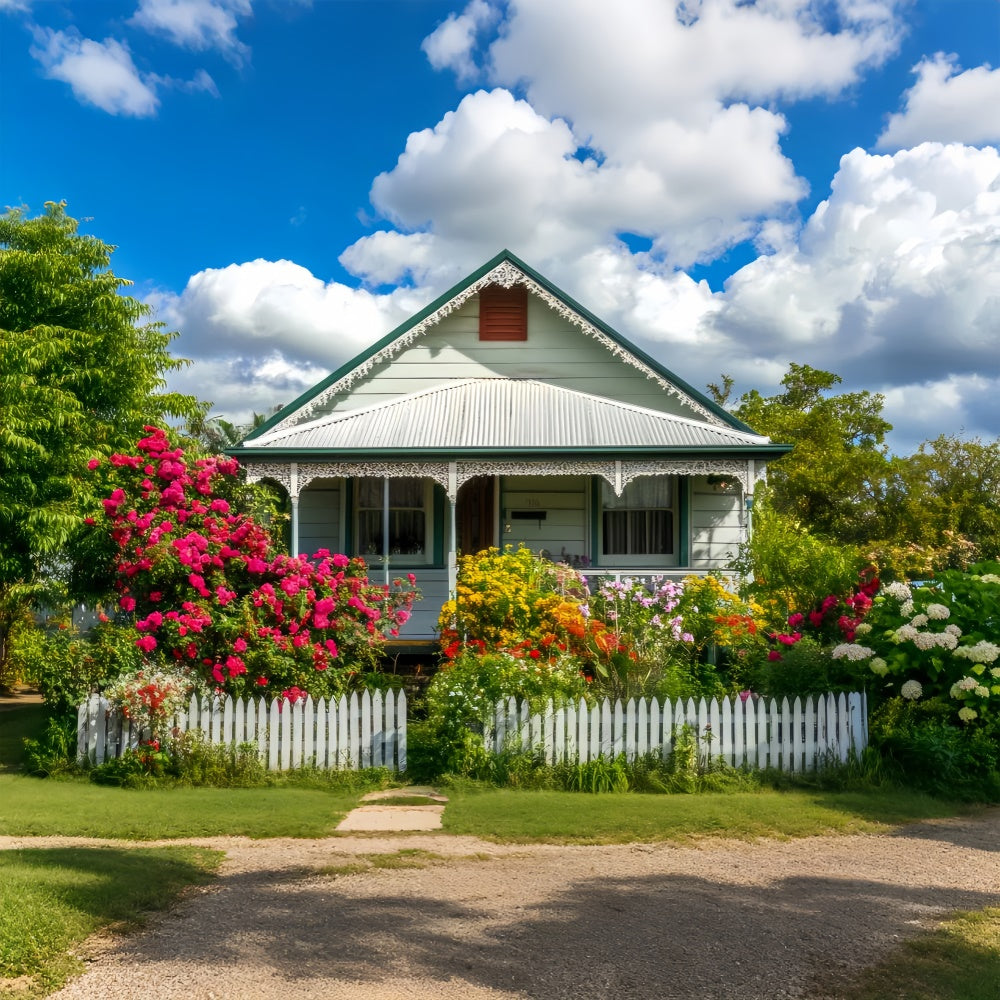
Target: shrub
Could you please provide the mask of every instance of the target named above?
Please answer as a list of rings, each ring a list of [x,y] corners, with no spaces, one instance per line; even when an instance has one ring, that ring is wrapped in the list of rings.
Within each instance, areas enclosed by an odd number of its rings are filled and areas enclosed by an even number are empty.
[[[132,617],[135,643],[152,668],[185,667],[194,684],[236,696],[251,692],[275,694],[296,685],[317,697],[335,694],[354,683],[366,668],[372,668],[386,639],[407,619],[414,595],[412,574],[388,588],[368,581],[365,562],[322,550],[311,559],[276,553],[267,530],[250,516],[235,512],[222,494],[238,474],[235,460],[212,457],[188,463],[162,430],[147,427],[148,435],[137,443],[137,455],[111,455],[105,472],[96,458],[90,464],[96,475],[107,474],[110,493],[103,502],[105,526],[91,522],[96,537],[110,539],[113,576],[121,612]]]

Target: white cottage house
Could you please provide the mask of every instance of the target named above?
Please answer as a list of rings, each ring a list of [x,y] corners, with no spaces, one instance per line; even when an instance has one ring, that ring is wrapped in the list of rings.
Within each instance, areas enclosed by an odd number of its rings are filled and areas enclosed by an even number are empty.
[[[749,531],[754,484],[763,477],[766,463],[790,449],[759,435],[633,345],[506,250],[268,420],[233,451],[252,480],[270,479],[282,485],[291,499],[291,546],[294,554],[325,548],[367,558],[374,577],[414,573],[423,596],[402,636],[409,640],[433,639],[441,605],[455,588],[457,557],[489,546],[524,545],[597,575],[682,575],[724,569]]]

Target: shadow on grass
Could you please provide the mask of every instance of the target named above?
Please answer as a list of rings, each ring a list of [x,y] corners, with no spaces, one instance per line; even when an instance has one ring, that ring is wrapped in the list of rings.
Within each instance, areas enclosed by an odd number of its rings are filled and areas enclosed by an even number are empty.
[[[15,773],[20,771],[24,756],[24,747],[23,742],[25,738],[38,738],[45,726],[47,711],[44,705],[36,703],[22,705],[4,706],[0,714],[0,773]]]
[[[914,923],[958,909],[978,909],[997,902],[999,893],[891,883],[869,878],[793,876],[755,885],[751,856],[743,874],[730,854],[719,854],[720,880],[654,870],[634,877],[563,877],[556,865],[540,868],[530,860],[474,866],[460,860],[434,869],[432,874],[384,872],[341,879],[300,881],[281,871],[258,872],[222,879],[219,892],[204,897],[164,934],[136,939],[129,949],[129,965],[140,971],[180,953],[207,978],[215,970],[250,960],[286,984],[295,996],[320,995],[333,979],[363,989],[397,977],[419,988],[432,981],[549,998],[683,998],[824,996],[824,984],[841,981],[858,967],[875,962],[902,940],[918,932]],[[671,866],[669,851],[656,861],[636,855],[636,867]]]
[[[142,909],[159,907],[169,902],[184,886],[205,884],[215,879],[213,872],[219,853],[201,848],[181,846],[161,848],[24,848],[5,851],[4,856],[14,865],[37,871],[38,882],[45,885],[45,894],[78,912],[98,917],[105,921],[132,920]]]

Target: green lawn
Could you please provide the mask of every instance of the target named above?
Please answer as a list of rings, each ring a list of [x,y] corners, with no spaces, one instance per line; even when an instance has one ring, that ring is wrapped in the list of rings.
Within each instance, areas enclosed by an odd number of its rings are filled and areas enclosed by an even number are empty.
[[[223,857],[221,852],[182,846],[167,848],[61,848],[0,851],[0,997],[16,997],[20,1000],[46,995],[83,967],[82,962],[71,952],[93,932],[112,926],[128,929],[141,925],[147,912],[168,907],[186,886],[208,882]]]
[[[879,831],[908,822],[956,814],[956,806],[921,794],[901,791],[857,792],[823,792],[795,790],[679,795],[641,795],[633,793],[594,795],[572,792],[478,789],[449,792],[450,800],[442,820],[447,833],[466,834],[500,842],[619,843],[634,841],[682,841],[706,836],[748,839],[767,837],[783,838]]]
[[[1000,994],[1000,908],[988,908],[978,912],[957,914],[935,931],[904,942],[888,959],[863,973],[855,982],[845,985],[837,995],[839,1000],[995,1000]]]
[[[194,788],[186,787],[140,790],[95,785],[84,779],[64,780],[0,775],[0,835],[53,835],[145,840],[240,835],[254,838],[277,837],[321,837],[329,835],[340,820],[358,801],[362,792],[279,786],[245,789]]]

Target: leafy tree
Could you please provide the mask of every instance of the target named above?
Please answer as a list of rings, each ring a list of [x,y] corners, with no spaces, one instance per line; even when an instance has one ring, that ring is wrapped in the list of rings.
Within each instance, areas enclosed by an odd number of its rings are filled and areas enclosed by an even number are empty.
[[[95,237],[79,234],[77,221],[66,214],[64,204],[47,203],[43,214],[33,219],[17,208],[0,217],[0,547],[0,680],[3,684],[9,631],[46,582],[67,566],[69,547],[85,513],[97,506],[92,479],[85,476],[87,459],[121,450],[141,436],[143,425],[175,418],[193,418],[202,408],[193,397],[164,391],[165,375],[184,364],[167,353],[174,335],[149,319],[151,308],[121,291],[131,284],[108,269],[113,248]]]
[[[865,545],[885,537],[885,503],[889,461],[883,439],[892,426],[882,418],[883,396],[866,391],[829,394],[842,381],[837,375],[793,362],[782,381],[783,393],[765,398],[756,389],[742,395],[733,408],[735,416],[776,441],[795,445],[794,450],[769,466],[768,500],[773,510],[798,522],[810,532],[848,544]],[[727,396],[731,381],[723,389],[721,397]]]

